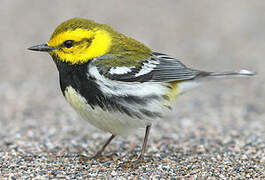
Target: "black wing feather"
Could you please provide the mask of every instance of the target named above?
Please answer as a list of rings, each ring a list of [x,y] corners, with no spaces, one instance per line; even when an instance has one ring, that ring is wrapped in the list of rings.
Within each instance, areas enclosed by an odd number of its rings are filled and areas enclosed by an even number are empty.
[[[205,74],[205,72],[188,68],[182,63],[176,59],[173,58],[168,56],[168,55],[155,52],[153,52],[148,60],[143,61],[140,67],[132,67],[129,72],[122,74],[105,73],[104,75],[110,79],[119,81],[128,82],[164,82],[181,81],[186,80],[193,79],[199,75],[201,75]]]

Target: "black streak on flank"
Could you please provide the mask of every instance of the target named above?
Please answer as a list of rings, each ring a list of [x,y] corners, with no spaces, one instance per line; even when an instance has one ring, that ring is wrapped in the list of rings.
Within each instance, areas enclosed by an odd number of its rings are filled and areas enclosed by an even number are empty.
[[[160,113],[156,112],[152,112],[148,110],[144,109],[139,110],[142,111],[140,112],[149,117],[155,118],[156,117],[160,117],[161,119],[162,115]]]
[[[132,96],[120,97],[116,96],[108,97],[104,96],[96,83],[94,77],[87,77],[88,66],[89,62],[81,65],[72,65],[68,63],[60,61],[55,61],[59,72],[60,80],[60,86],[64,96],[66,88],[70,86],[77,91],[80,95],[84,97],[89,105],[94,109],[97,106],[106,111],[117,111],[125,114],[131,117],[142,119],[144,118],[143,115],[151,117],[160,116],[158,113],[149,112],[142,110],[139,112],[137,112],[120,103],[122,102],[130,104],[139,104],[143,106],[147,104],[147,101],[159,99],[160,97],[153,95],[148,96],[144,98],[140,98],[136,96]]]

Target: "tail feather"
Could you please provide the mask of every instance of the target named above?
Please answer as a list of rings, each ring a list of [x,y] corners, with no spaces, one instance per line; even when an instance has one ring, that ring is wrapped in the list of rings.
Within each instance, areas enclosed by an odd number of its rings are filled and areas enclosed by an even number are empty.
[[[212,72],[208,73],[207,77],[208,76],[215,77],[219,77],[234,76],[252,76],[256,75],[256,73],[248,70],[243,69],[239,71],[231,71],[225,72],[221,72],[215,73],[217,72]]]
[[[214,80],[214,78],[221,78],[236,77],[240,76],[244,77],[257,75],[255,74],[257,73],[247,70],[243,69],[239,71],[234,71],[220,72],[218,73],[214,72],[210,72],[200,71],[196,78],[190,81],[189,80],[180,82],[178,85],[179,89],[178,88],[179,93],[183,93],[198,86],[203,82],[205,82],[209,80]]]

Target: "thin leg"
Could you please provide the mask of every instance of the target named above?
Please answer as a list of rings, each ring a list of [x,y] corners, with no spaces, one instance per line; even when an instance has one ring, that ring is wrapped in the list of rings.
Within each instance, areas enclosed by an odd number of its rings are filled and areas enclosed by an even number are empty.
[[[120,167],[128,167],[126,168],[131,167],[135,168],[137,167],[143,162],[144,154],[145,154],[148,140],[149,133],[151,128],[151,125],[147,125],[149,126],[146,126],[146,130],[144,140],[141,151],[140,155],[139,155],[137,160],[133,162],[131,161],[125,162],[121,164],[120,163]]]
[[[149,133],[151,128],[151,125],[147,125],[149,126],[146,126],[146,130],[144,140],[142,147],[141,153],[138,158],[138,159],[142,159],[143,158],[146,151],[147,144],[148,140]]]
[[[85,156],[81,155],[81,159],[82,161],[93,160],[98,159],[102,157],[102,154],[105,149],[108,145],[109,143],[110,145],[110,142],[114,139],[115,135],[112,135],[106,142],[100,150],[100,151],[97,152],[94,156],[90,157]]]
[[[101,149],[101,150],[96,153],[95,157],[100,157],[105,149],[115,137],[115,135],[111,135],[111,136],[106,142]]]

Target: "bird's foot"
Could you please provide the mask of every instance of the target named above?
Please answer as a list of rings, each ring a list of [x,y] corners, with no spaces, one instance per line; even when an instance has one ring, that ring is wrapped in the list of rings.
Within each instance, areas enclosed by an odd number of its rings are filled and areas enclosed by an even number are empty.
[[[80,158],[80,160],[83,162],[91,161],[92,160],[96,160],[102,158],[102,154],[101,153],[97,153],[93,156],[89,156],[83,155],[81,153]]]
[[[138,159],[134,161],[127,161],[120,164],[119,163],[119,168],[131,168],[136,169],[142,165],[146,164],[148,162],[146,161],[145,161],[143,157],[139,156],[141,157],[138,157]]]
[[[101,153],[97,153],[93,156],[90,156],[80,155],[80,158],[82,162],[85,162],[95,160],[105,161],[109,161],[114,159],[114,156],[118,156],[114,153],[106,156],[101,155],[103,154]]]

